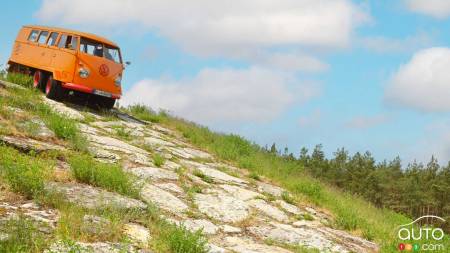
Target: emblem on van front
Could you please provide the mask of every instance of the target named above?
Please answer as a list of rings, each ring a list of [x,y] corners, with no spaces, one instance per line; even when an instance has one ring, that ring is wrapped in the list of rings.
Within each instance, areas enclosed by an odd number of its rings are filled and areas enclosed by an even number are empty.
[[[106,64],[102,64],[99,68],[99,71],[100,75],[104,76],[108,76],[109,74],[109,68]]]

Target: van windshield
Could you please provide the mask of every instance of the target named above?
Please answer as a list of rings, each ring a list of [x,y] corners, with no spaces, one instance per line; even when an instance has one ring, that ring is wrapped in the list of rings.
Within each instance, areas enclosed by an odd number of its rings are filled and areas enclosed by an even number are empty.
[[[81,38],[80,47],[80,51],[87,54],[91,55],[108,59],[117,63],[121,63],[121,61],[120,52],[118,48],[107,45],[104,45],[103,43],[93,40],[85,38]]]

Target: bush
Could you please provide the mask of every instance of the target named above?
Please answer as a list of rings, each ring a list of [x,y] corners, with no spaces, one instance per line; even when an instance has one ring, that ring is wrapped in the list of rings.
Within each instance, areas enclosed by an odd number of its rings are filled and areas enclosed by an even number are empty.
[[[139,190],[130,174],[124,172],[120,166],[116,165],[97,162],[89,155],[73,155],[69,157],[68,161],[71,167],[72,172],[74,176],[78,181],[100,187],[126,195],[133,197],[139,197]]]

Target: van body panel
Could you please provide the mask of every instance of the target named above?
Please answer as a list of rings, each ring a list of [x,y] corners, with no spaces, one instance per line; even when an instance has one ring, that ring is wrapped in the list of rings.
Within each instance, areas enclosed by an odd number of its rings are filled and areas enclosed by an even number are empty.
[[[89,39],[102,45],[105,51],[107,46],[117,48],[120,56],[120,49],[114,42],[96,35],[67,29],[41,26],[31,26],[27,25],[22,27],[19,32],[14,43],[11,55],[8,62],[10,64],[17,64],[25,66],[35,70],[40,70],[48,72],[53,75],[54,80],[60,81],[63,87],[87,93],[92,93],[110,96],[119,99],[122,93],[120,84],[116,84],[116,79],[122,76],[124,67],[120,57],[120,62],[108,59],[104,55],[101,57],[88,54],[80,51],[80,42],[82,37]],[[49,42],[49,38],[52,32],[59,33],[53,46]],[[46,41],[39,44],[38,41],[43,30],[47,36]],[[29,38],[32,31],[39,31],[35,41],[30,41]],[[81,77],[79,73],[80,69],[84,69],[89,71],[88,77]],[[62,40],[63,35],[77,39],[77,41],[69,40]],[[60,43],[64,42],[65,46],[61,46]],[[64,41],[68,41],[67,45]]]

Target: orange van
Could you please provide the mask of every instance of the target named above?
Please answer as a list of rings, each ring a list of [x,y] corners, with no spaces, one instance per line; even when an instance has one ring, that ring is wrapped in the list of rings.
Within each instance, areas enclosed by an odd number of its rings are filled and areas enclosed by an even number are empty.
[[[80,92],[90,94],[89,99],[93,99],[97,105],[109,109],[113,107],[116,100],[121,98],[121,83],[124,66],[119,48],[114,42],[93,34],[59,28],[40,26],[23,26],[17,35],[9,61],[8,71],[24,73],[33,75],[34,86],[44,92],[48,98],[58,100],[69,94]]]

